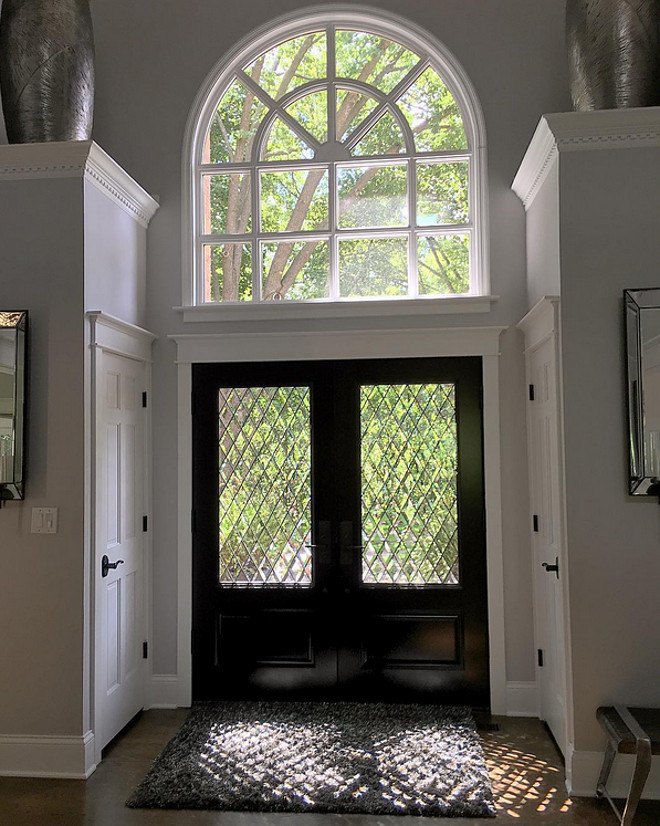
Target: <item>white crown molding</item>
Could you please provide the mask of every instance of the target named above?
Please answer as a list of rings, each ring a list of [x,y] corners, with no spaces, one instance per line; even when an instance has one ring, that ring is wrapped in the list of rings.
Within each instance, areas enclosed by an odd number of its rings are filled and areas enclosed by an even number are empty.
[[[0,735],[0,776],[15,776],[72,779],[87,779],[96,768],[93,758],[94,754],[94,733],[89,730],[84,736],[21,735]]]
[[[115,202],[142,225],[146,227],[160,205],[120,166],[94,141],[68,141],[58,142],[15,144],[0,146],[0,180],[15,180],[61,178],[83,178],[87,180]]]
[[[547,114],[541,117],[512,185],[513,190],[528,209],[546,178],[554,160],[564,152],[604,149],[660,148],[660,107],[637,108]]]

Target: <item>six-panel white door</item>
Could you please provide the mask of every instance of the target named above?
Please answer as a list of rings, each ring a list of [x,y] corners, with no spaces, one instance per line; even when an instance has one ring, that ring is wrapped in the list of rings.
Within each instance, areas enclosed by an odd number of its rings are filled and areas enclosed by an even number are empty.
[[[531,504],[534,516],[533,547],[536,633],[537,643],[541,651],[538,670],[540,717],[546,721],[562,753],[566,756],[567,746],[566,662],[563,589],[566,572],[562,546],[561,479],[559,436],[559,418],[556,345],[555,337],[551,336],[527,354],[528,378],[534,389],[534,399],[529,404],[528,447],[530,455],[530,484]]]
[[[142,394],[145,384],[145,368],[142,362],[104,352],[99,355],[96,400],[97,419],[96,426],[96,550],[95,554],[96,610],[96,691],[97,749],[101,749],[145,706],[145,663],[142,648],[145,638],[145,547],[143,527],[144,501],[145,433]],[[103,556],[113,565],[103,574]]]

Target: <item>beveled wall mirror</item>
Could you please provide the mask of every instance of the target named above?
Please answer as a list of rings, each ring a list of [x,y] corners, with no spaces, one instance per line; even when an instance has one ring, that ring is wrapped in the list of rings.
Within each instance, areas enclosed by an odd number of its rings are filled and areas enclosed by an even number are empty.
[[[625,333],[626,334],[628,431],[630,464],[629,473],[629,493],[635,495],[660,495],[660,287],[624,291]]]
[[[28,311],[0,311],[0,508],[4,500],[19,499],[24,498],[24,479],[25,457],[24,444],[25,420],[26,366],[27,329]]]

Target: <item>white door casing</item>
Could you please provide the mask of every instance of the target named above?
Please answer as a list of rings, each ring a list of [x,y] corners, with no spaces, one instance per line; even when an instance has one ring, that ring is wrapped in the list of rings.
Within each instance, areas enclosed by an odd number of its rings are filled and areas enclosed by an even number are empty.
[[[558,353],[556,324],[558,305],[554,300],[544,299],[538,312],[532,310],[521,324],[526,336],[526,373],[530,391],[527,412],[527,431],[532,539],[535,633],[539,657],[537,665],[537,681],[539,688],[539,717],[546,721],[562,753],[566,755],[570,740],[568,722],[568,656],[566,632],[565,595],[567,576],[564,536],[564,512]],[[544,568],[544,564],[558,567],[557,571]]]
[[[94,724],[96,763],[100,762],[102,749],[146,704],[147,661],[143,656],[143,643],[148,640],[150,589],[148,585],[149,551],[143,518],[149,510],[149,464],[147,411],[143,405],[143,392],[147,390],[149,366],[139,354],[154,338],[140,330],[144,340],[131,340],[139,329],[98,315],[93,318],[97,338],[93,360],[94,396],[94,504],[92,572],[94,598]],[[102,576],[102,560],[106,554],[111,564],[123,561]],[[98,334],[103,322],[110,323],[111,329]],[[97,341],[107,339],[105,346]]]

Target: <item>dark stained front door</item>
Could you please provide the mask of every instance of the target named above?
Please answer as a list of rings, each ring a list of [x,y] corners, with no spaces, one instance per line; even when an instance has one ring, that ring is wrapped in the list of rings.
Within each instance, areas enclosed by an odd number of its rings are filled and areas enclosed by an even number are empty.
[[[481,400],[481,361],[477,358],[199,365],[193,367],[193,494],[194,500],[193,693],[194,699],[264,697],[444,702],[489,707],[487,608]]]

